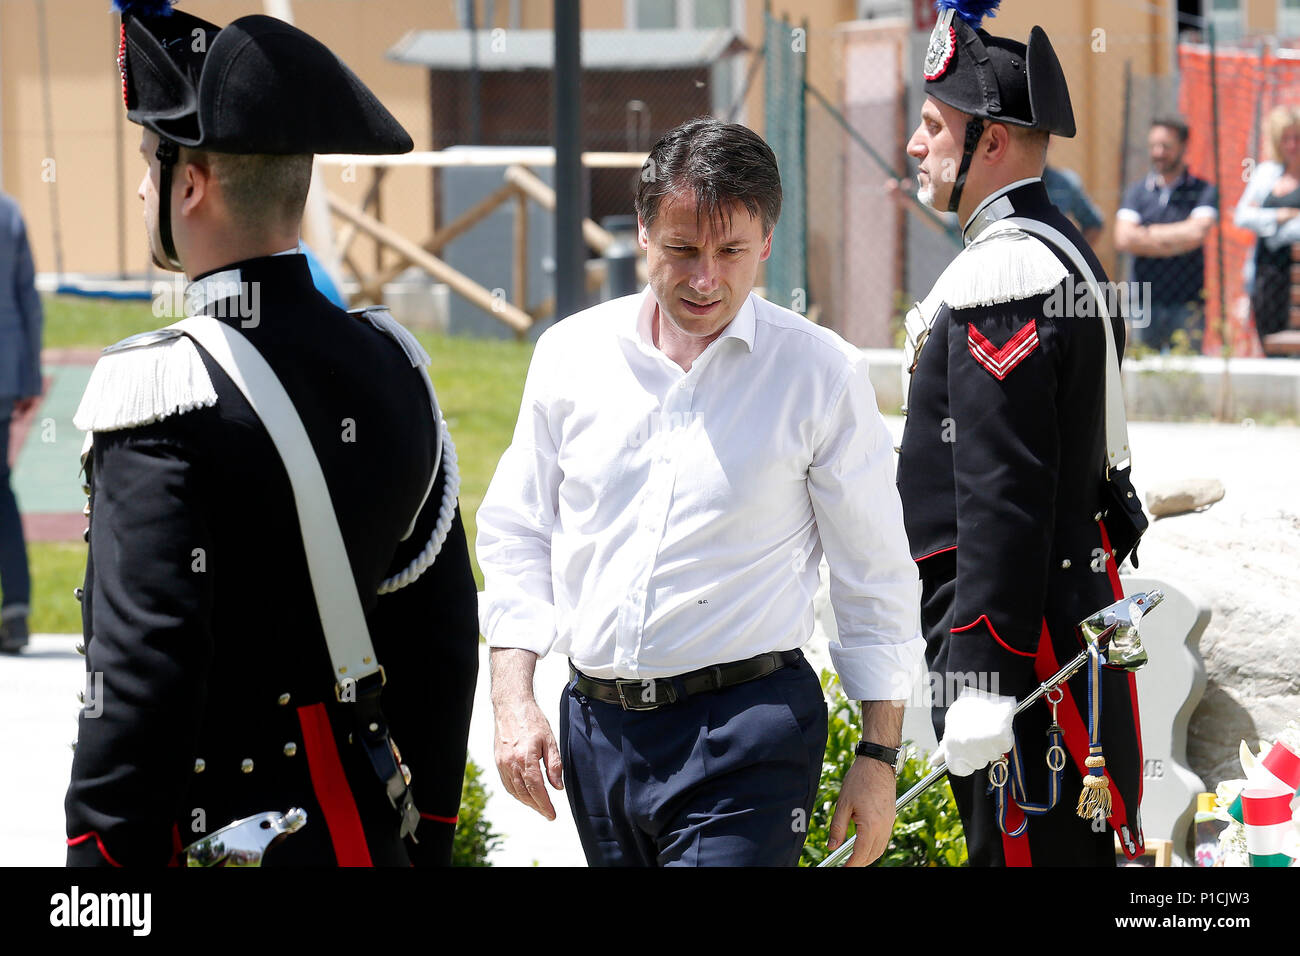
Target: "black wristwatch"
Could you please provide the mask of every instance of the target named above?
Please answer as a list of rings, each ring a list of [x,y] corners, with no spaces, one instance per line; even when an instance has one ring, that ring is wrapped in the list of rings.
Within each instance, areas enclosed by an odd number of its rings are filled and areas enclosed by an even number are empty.
[[[891,748],[864,740],[858,743],[855,749],[856,755],[872,758],[888,764],[897,776],[901,770],[903,762],[903,748]]]

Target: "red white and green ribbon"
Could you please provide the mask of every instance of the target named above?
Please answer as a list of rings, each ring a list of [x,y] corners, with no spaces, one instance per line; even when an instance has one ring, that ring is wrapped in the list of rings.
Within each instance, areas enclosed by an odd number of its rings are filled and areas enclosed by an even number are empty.
[[[1247,785],[1228,808],[1228,814],[1243,826],[1251,865],[1262,867],[1292,866],[1293,859],[1288,850],[1293,849],[1295,842],[1295,826],[1293,818],[1300,806],[1300,757],[1284,743],[1280,741],[1271,747],[1261,760],[1256,761],[1243,744],[1242,759],[1247,775]]]

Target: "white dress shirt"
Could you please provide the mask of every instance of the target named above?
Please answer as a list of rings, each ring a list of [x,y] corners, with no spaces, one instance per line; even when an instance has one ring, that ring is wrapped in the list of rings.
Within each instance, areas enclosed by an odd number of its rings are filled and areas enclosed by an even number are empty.
[[[479,621],[490,646],[566,653],[580,671],[597,678],[650,679],[802,646],[811,636],[823,549],[831,572],[830,594],[839,632],[829,649],[846,692],[853,700],[900,699],[908,695],[925,646],[919,632],[919,583],[905,536],[890,436],[878,410],[862,354],[832,333],[751,293],[724,332],[684,371],[652,344],[655,299],[649,287],[641,293],[605,303],[557,323],[539,339],[531,362],[515,433],[478,511],[477,556],[485,578]]]

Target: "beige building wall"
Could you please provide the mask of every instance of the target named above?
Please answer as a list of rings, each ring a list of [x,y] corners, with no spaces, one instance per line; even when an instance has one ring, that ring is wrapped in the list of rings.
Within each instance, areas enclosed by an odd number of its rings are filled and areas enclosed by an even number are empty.
[[[53,199],[57,201],[65,271],[141,273],[149,264],[136,189],[144,167],[137,154],[139,128],[125,122],[116,67],[117,27],[103,0],[0,0],[0,172],[3,188],[17,198],[26,214],[39,270],[55,270]],[[995,32],[1025,38],[1035,22],[1052,35],[1073,92],[1080,135],[1053,147],[1053,162],[1077,170],[1109,218],[1119,198],[1119,124],[1125,59],[1131,60],[1134,77],[1166,75],[1173,67],[1172,0],[1073,0],[1069,3],[1032,3],[1007,0],[998,16],[987,23]],[[411,133],[419,150],[430,143],[427,73],[421,68],[390,62],[384,54],[409,29],[456,29],[455,4],[450,0],[292,0],[295,22],[335,50],[373,89]],[[808,21],[809,80],[833,99],[840,86],[834,26],[855,16],[853,0],[774,0],[773,14]],[[388,174],[382,194],[383,218],[406,236],[424,238],[433,219],[429,172],[403,168]],[[181,9],[219,24],[264,9],[262,0],[185,0]],[[584,29],[623,29],[628,5],[618,0],[582,0]],[[1246,0],[1246,32],[1268,33],[1276,22],[1275,0]],[[518,5],[521,29],[550,28],[553,0],[523,0]],[[755,50],[763,44],[762,0],[743,0],[744,38]],[[347,200],[359,202],[370,182],[366,171],[347,183],[335,168],[327,184]],[[760,69],[745,98],[745,121],[762,131],[763,77]],[[52,130],[46,127],[38,10],[44,8]],[[497,0],[493,26],[508,28],[511,2]],[[374,248],[359,240],[355,250],[361,262],[373,263]]]
[[[53,199],[57,200],[64,271],[139,274],[150,267],[138,188],[145,165],[138,154],[140,127],[126,122],[116,61],[118,42],[117,18],[103,0],[3,0],[0,4],[0,160],[4,189],[19,201],[26,216],[38,271],[56,270]],[[410,27],[454,28],[453,5],[419,0],[296,0],[292,7],[296,24],[323,41],[365,80],[411,134],[418,149],[430,142],[426,71],[387,60],[384,54]],[[426,172],[404,169],[390,174],[384,193],[384,217],[405,234],[423,236],[428,232],[430,179]],[[264,8],[260,0],[187,0],[180,9],[220,25]],[[39,37],[39,8],[44,7],[49,69],[49,108],[53,123],[46,124]],[[335,172],[329,187],[358,203],[369,181],[364,173],[348,184]]]

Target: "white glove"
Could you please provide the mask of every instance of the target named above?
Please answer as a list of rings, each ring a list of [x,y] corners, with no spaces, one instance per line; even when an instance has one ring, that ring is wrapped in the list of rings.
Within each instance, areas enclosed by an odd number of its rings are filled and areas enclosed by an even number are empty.
[[[984,767],[1011,750],[1014,745],[1012,722],[1017,702],[1014,697],[995,695],[967,686],[957,700],[948,709],[945,716],[945,735],[930,762],[937,766],[940,761],[946,761],[949,774],[957,776],[967,776]]]

